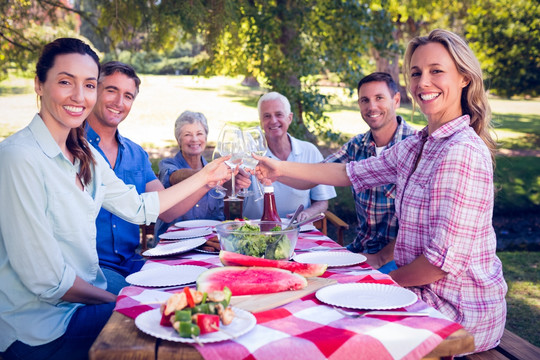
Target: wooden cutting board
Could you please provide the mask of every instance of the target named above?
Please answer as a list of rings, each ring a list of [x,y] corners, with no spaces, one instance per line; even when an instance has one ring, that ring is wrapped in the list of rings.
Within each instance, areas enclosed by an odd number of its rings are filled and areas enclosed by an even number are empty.
[[[308,286],[304,289],[292,291],[285,291],[276,293],[268,294],[232,296],[231,301],[231,305],[253,313],[272,309],[282,305],[286,304],[310,294],[315,292],[319,289],[323,287],[337,283],[338,282],[335,280],[317,277],[315,278],[308,278]]]

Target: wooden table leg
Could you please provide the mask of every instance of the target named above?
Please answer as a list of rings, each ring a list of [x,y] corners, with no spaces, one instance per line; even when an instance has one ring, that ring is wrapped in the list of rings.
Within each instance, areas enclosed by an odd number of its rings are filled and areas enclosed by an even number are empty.
[[[191,345],[162,340],[159,344],[158,348],[157,357],[158,360],[204,360],[201,354]]]

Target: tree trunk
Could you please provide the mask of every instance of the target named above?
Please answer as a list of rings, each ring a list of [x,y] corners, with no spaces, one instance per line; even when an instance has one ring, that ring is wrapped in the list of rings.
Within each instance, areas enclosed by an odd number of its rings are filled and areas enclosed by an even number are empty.
[[[382,56],[378,50],[372,48],[372,55],[376,62],[376,67],[377,71],[381,72],[385,72],[391,75],[398,87],[401,97],[401,103],[412,103],[408,96],[405,86],[402,86],[400,82],[400,72],[399,61],[400,57],[399,53],[390,53],[386,56]],[[397,23],[395,29],[393,32],[394,43],[398,46],[401,40],[401,31],[399,28],[399,23]]]
[[[246,75],[241,83],[243,86],[254,87],[259,87],[260,85],[260,84],[257,79],[257,78],[251,75]]]
[[[283,80],[279,83],[286,84],[291,90],[285,94],[290,101],[293,113],[295,113],[298,127],[303,130],[305,139],[311,142],[316,142],[317,138],[306,128],[303,118],[303,106],[301,97],[298,95],[302,93],[301,83],[299,76],[299,67],[297,66],[300,50],[299,36],[297,23],[302,20],[294,16],[302,10],[297,8],[303,5],[295,0],[277,0],[277,7],[279,10],[277,16],[280,20],[281,24],[281,31],[279,39],[280,48],[282,53],[285,58],[284,62],[290,65],[289,70],[278,75]]]

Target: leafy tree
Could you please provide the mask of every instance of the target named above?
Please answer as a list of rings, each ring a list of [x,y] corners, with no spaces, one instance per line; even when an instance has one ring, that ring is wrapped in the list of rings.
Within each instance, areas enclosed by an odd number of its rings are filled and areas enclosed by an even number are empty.
[[[377,71],[383,71],[391,74],[398,84],[403,102],[408,102],[406,90],[399,82],[401,73],[400,62],[408,42],[414,37],[426,35],[431,30],[438,28],[444,28],[455,32],[461,35],[464,33],[463,25],[470,3],[476,0],[446,1],[434,2],[430,0],[388,0],[387,10],[391,15],[393,26],[392,34],[394,41],[393,51],[386,54],[379,54],[375,48],[372,52],[376,63]]]
[[[493,92],[506,97],[517,95],[529,94],[534,96],[540,94],[540,5],[539,1],[523,0],[485,0],[477,2],[470,10],[466,22],[467,38],[482,64],[488,79],[488,86]]]
[[[202,38],[204,54],[196,64],[198,73],[254,76],[267,88],[284,93],[291,101],[296,120],[291,128],[294,135],[314,140],[314,136],[332,136],[324,111],[329,99],[318,91],[318,80],[332,73],[353,90],[358,79],[375,68],[389,72],[398,80],[401,55],[409,39],[437,27],[443,27],[467,36],[490,77],[492,89],[504,95],[523,93],[539,94],[539,6],[536,0],[473,0],[433,2],[429,0],[202,0],[176,1],[166,0],[13,0],[0,2],[0,71],[16,67],[24,69],[32,66],[43,44],[59,36],[74,36],[79,31],[109,58],[124,58],[142,64],[150,71],[160,71],[147,59],[176,58],[162,63],[171,70],[178,66],[188,66],[191,62],[173,55],[180,43]],[[376,60],[367,64],[368,58]]]
[[[0,2],[0,80],[4,79],[10,69],[18,69],[24,72],[33,68],[43,46],[47,43],[59,37],[80,37],[79,28],[82,19],[87,18],[90,14],[73,9],[69,0],[5,0]]]
[[[176,21],[180,20],[184,30],[203,37],[208,58],[198,64],[204,74],[249,75],[256,77],[269,89],[282,93],[290,100],[296,120],[291,127],[293,135],[314,140],[316,135],[336,138],[330,129],[328,118],[323,114],[329,98],[318,91],[317,82],[326,72],[333,72],[344,82],[353,87],[363,74],[362,59],[372,47],[383,51],[391,45],[390,20],[384,9],[371,7],[367,2],[336,0],[281,0],[217,1],[202,4],[192,0],[188,15],[184,7],[170,7],[161,14],[171,14]],[[163,19],[168,23],[172,21]]]
[[[41,1],[13,0],[11,1],[0,1],[0,47],[0,81],[6,76],[8,69],[15,68],[25,71],[33,67],[43,45],[61,36],[74,36],[77,17],[72,15],[68,16],[64,10],[68,7],[65,1]]]

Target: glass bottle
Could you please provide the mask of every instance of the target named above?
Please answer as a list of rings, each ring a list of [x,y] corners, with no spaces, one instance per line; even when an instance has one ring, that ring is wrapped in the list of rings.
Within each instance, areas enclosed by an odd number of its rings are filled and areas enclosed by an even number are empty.
[[[260,221],[272,221],[281,222],[281,219],[279,215],[277,210],[274,192],[274,186],[264,186],[264,202],[263,213]],[[261,231],[267,231],[273,228],[275,225],[266,225],[261,224]]]

